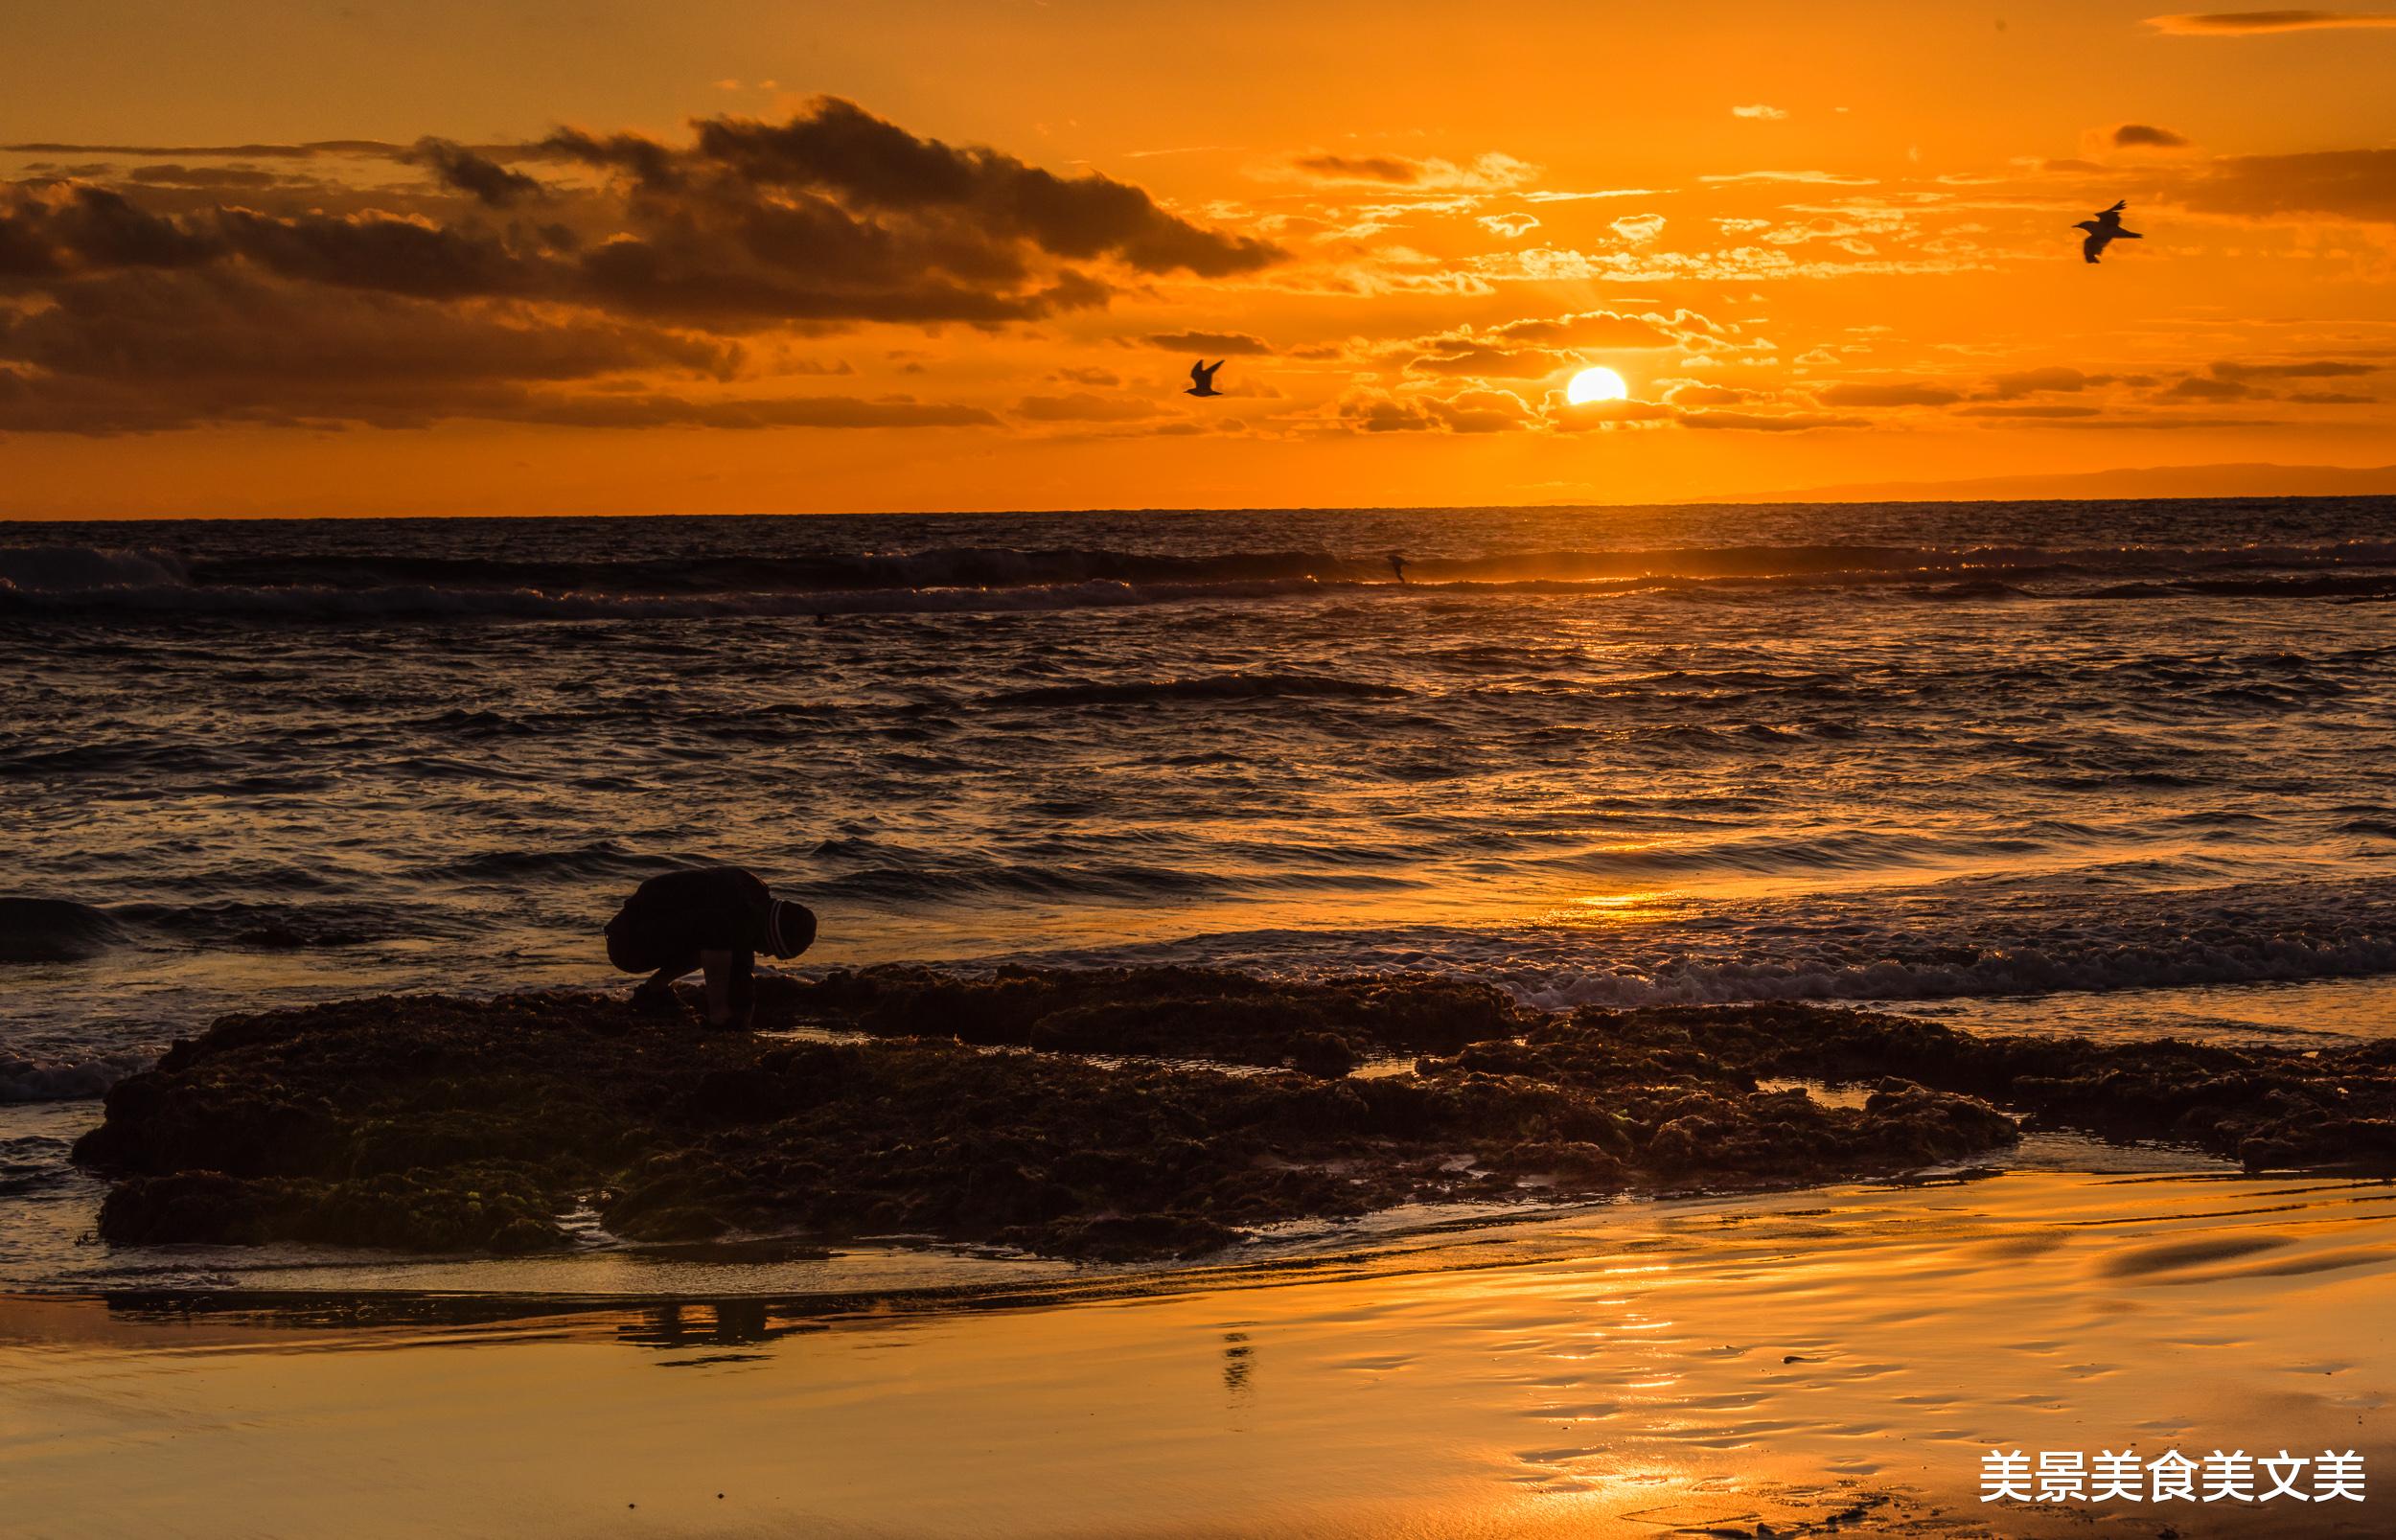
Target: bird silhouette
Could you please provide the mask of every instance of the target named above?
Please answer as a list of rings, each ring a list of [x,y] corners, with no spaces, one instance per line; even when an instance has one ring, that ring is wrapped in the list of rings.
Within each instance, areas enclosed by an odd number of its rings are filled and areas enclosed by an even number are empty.
[[[1214,375],[1223,365],[1223,359],[1212,365],[1207,365],[1201,357],[1193,366],[1190,375],[1194,384],[1184,393],[1198,397],[1212,397],[1224,394],[1215,389],[1213,383]]]
[[[2088,232],[2083,242],[2084,260],[2089,264],[2098,264],[2102,251],[2115,239],[2143,239],[2140,233],[2127,230],[2122,227],[2121,218],[2127,199],[2118,201],[2090,219],[2080,221],[2072,227]]]

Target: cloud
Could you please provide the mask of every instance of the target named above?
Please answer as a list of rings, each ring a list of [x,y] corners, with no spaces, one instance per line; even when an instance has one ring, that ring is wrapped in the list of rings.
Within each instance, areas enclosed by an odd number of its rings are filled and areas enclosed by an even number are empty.
[[[1737,405],[1756,399],[1759,393],[1741,388],[1693,380],[1679,380],[1669,385],[1665,392],[1667,400],[1677,406],[1697,407]]]
[[[1869,235],[1885,236],[1904,233],[1910,218],[1904,211],[1874,208],[1815,214],[1802,221],[1767,228],[1762,238],[1768,243],[1782,246],[1802,245],[1820,241],[1859,255],[1872,255],[1876,249],[1859,238]],[[1810,213],[1801,207],[1793,212]]]
[[[1504,391],[1466,391],[1447,398],[1431,395],[1394,396],[1383,392],[1353,392],[1337,404],[1337,421],[1349,430],[1368,433],[1420,432],[1481,434],[1525,429],[1537,424],[1535,413],[1518,397]]]
[[[1879,407],[1950,404],[1963,399],[1961,391],[1923,381],[1877,382],[1842,382],[1826,387],[1817,394],[1824,405],[1846,407]]]
[[[1757,171],[1736,173],[1703,174],[1697,179],[1708,184],[1785,183],[1847,186],[1877,186],[1877,178],[1850,176],[1820,171]]]
[[[374,380],[571,379],[629,370],[668,370],[723,380],[740,373],[747,354],[741,343],[595,316],[555,317],[515,306],[455,306],[380,293],[300,287],[224,268],[197,273],[130,269],[54,287],[41,310],[0,311],[0,356],[60,377],[147,382],[165,396],[181,382],[288,381],[312,390],[353,376]]]
[[[405,158],[431,170],[442,184],[466,194],[492,208],[505,208],[543,194],[543,187],[536,178],[508,169],[489,157],[455,143],[429,136],[419,140]]]
[[[400,160],[408,147],[377,140],[334,140],[290,144],[259,143],[222,146],[172,146],[99,145],[43,142],[0,145],[0,151],[15,154],[57,154],[173,159],[310,159],[322,155]]]
[[[1921,256],[1879,256],[1861,242],[1827,241],[1832,248],[1851,254],[1843,259],[1794,253],[1778,245],[1752,245],[1695,251],[1641,248],[1590,252],[1547,246],[1478,254],[1463,261],[1463,275],[1487,283],[1588,283],[1662,284],[1685,281],[1748,283],[1874,274],[1925,274],[1989,270],[1994,267],[1990,256],[1972,245],[1923,247]]]
[[[303,214],[281,218],[236,208],[217,211],[217,234],[234,253],[277,275],[305,282],[428,297],[486,296],[530,294],[541,288],[544,261],[514,248],[497,234],[380,213],[342,216]]]
[[[2239,381],[2193,376],[2182,379],[2169,387],[2155,393],[2154,399],[2161,401],[2229,401],[2246,399],[2256,394],[2252,387]]]
[[[1701,353],[1727,344],[1732,332],[1702,315],[1682,309],[1669,313],[1595,310],[1547,318],[1526,318],[1479,329],[1467,328],[1413,339],[1399,347],[1409,373],[1499,379],[1536,379],[1581,362],[1583,353],[1676,348]]]
[[[1426,391],[1353,391],[1339,403],[1336,419],[1348,430],[1368,433],[1417,432],[1486,433],[1520,430],[1570,433],[1617,426],[1678,426],[1703,430],[1780,433],[1871,426],[1867,418],[1813,413],[1770,414],[1716,410],[1690,411],[1675,403],[1633,400],[1570,404],[1559,390],[1549,390],[1536,409],[1509,390],[1467,390],[1448,397]]]
[[[1702,411],[1683,414],[1680,420],[1682,426],[1698,429],[1776,432],[1795,432],[1826,429],[1864,427],[1871,425],[1868,420],[1856,417],[1801,413],[1763,415],[1726,411]]]
[[[0,428],[93,433],[150,431],[214,423],[419,425],[454,417],[560,422],[569,387],[618,377],[667,377],[714,389],[740,375],[746,355],[738,343],[587,316],[561,323],[514,307],[460,306],[374,292],[305,288],[236,271],[129,268],[56,287],[43,310],[0,313],[0,366],[10,365],[35,388],[0,407]],[[659,420],[663,397],[651,394],[647,420]]]
[[[122,194],[94,186],[70,183],[0,189],[0,278],[41,279],[120,267],[188,267],[212,263],[227,253],[225,242],[214,232],[142,209]]]
[[[1517,212],[1479,217],[1475,222],[1493,233],[1508,239],[1517,239],[1532,229],[1539,227],[1542,222],[1535,216]]]
[[[2003,404],[1978,404],[1957,407],[1953,415],[1961,417],[1995,419],[2065,419],[2100,416],[2100,408],[2082,405],[2058,403]]]
[[[1665,229],[1666,221],[1662,216],[1653,214],[1624,217],[1611,221],[1610,227],[1616,235],[1634,244],[1644,243],[1654,240]]]
[[[2270,362],[2217,361],[2209,366],[2208,372],[2219,379],[2244,380],[2278,379],[2348,378],[2377,373],[2386,366],[2347,360],[2317,359]]]
[[[702,120],[696,148],[676,150],[638,137],[561,133],[550,142],[556,151],[622,172],[633,185],[587,195],[568,216],[597,229],[587,243],[520,230],[447,224],[426,212],[273,212],[230,205],[178,217],[147,214],[116,192],[77,188],[62,201],[17,195],[0,214],[0,246],[12,272],[157,262],[123,251],[125,237],[139,225],[156,245],[241,258],[291,279],[423,295],[539,297],[722,326],[812,320],[999,323],[1103,304],[1109,286],[1067,264],[1068,260],[1113,262],[1143,275],[1178,271],[1223,278],[1279,260],[1270,244],[1202,228],[1163,211],[1142,191],[1097,175],[1063,179],[990,151],[961,151],[910,135],[844,103],[823,102],[781,126],[742,119]],[[440,168],[507,198],[521,192],[502,168],[461,152],[426,150]]]
[[[1148,334],[1140,339],[1142,345],[1176,353],[1207,354],[1218,356],[1271,355],[1275,350],[1267,342],[1249,333],[1186,331],[1176,333]]]
[[[764,210],[760,188],[790,197],[830,199],[857,218],[896,218],[935,225],[940,236],[956,240],[967,229],[1071,260],[1114,259],[1146,274],[1184,271],[1208,278],[1256,271],[1281,256],[1270,243],[1202,228],[1164,211],[1141,189],[1094,172],[1065,178],[992,149],[956,147],[917,136],[841,98],[821,97],[783,124],[731,116],[697,120],[695,147],[674,153],[672,168],[687,187],[705,182],[710,193],[730,179],[739,210]],[[643,141],[629,149],[587,154],[583,146],[622,144],[564,133],[548,142],[559,149],[631,170],[645,181],[655,177],[659,148]]]
[[[964,426],[997,420],[983,409],[893,399],[803,398],[723,388],[735,370],[775,374],[787,339],[869,323],[993,327],[1104,306],[1118,287],[1179,275],[1220,281],[1257,272],[1285,255],[1269,242],[1185,218],[1131,184],[1095,174],[1059,175],[996,150],[928,140],[842,101],[820,99],[779,124],[742,117],[701,118],[683,143],[566,129],[537,146],[472,149],[449,140],[325,142],[279,147],[117,147],[162,162],[107,184],[40,175],[0,185],[0,365],[10,380],[6,424],[24,430],[121,432],[220,422],[409,425],[464,417],[598,425]],[[438,186],[374,187],[246,176],[189,163],[218,153],[287,159],[368,154],[426,169]],[[510,165],[530,158],[595,171],[545,186]],[[541,218],[490,218],[538,196]],[[778,372],[794,376],[825,367],[803,359]]]
[[[141,186],[190,188],[221,192],[251,191],[291,185],[296,179],[282,172],[250,168],[233,167],[188,167],[176,162],[162,165],[138,167],[126,173],[126,180]]]
[[[1299,170],[1321,180],[1346,182],[1378,182],[1395,185],[1414,185],[1422,178],[1423,163],[1397,156],[1346,156],[1329,153],[1315,153],[1293,157],[1291,164]]]
[[[1680,421],[1683,415],[1670,404],[1628,399],[1573,404],[1559,393],[1551,393],[1546,403],[1545,419],[1550,426],[1562,431],[1585,430],[1619,424],[1663,423]]]
[[[1625,188],[1590,191],[1532,190],[1522,192],[1519,196],[1532,203],[1547,203],[1669,195],[1674,189]]]
[[[2140,416],[2105,416],[2052,422],[2046,426],[2078,430],[2204,430],[2269,426],[2268,420],[2211,417],[2195,417],[2154,414]]]
[[[1115,422],[1140,420],[1156,416],[1160,408],[1146,402],[1117,397],[1104,397],[1083,390],[1061,396],[1029,396],[1017,402],[1015,412],[1027,420],[1045,422]]]
[[[1785,120],[1790,116],[1787,111],[1765,103],[1758,103],[1734,106],[1729,109],[1734,117],[1750,120],[1778,121]]]
[[[1597,349],[1645,349],[1673,347],[1704,350],[1731,336],[1732,330],[1701,314],[1683,309],[1669,312],[1601,310],[1573,313],[1548,319],[1524,319],[1504,323],[1492,330],[1492,333],[1514,343],[1532,342]]]
[[[1289,166],[1311,180],[1333,185],[1367,185],[1424,192],[1500,191],[1518,187],[1537,173],[1539,168],[1501,153],[1485,153],[1462,164],[1440,158],[1419,158],[1392,154],[1348,155],[1329,152],[1312,152],[1290,158]]]
[[[983,408],[959,404],[919,402],[905,399],[863,400],[851,396],[694,401],[667,395],[619,396],[583,396],[529,402],[513,415],[517,420],[570,426],[623,428],[691,426],[744,429],[802,427],[836,429],[951,427],[997,425],[998,418]]]
[[[2396,11],[2336,11],[2316,10],[2278,10],[2236,12],[2169,14],[2147,18],[2147,25],[2168,34],[2195,36],[2232,36],[2314,30],[2368,28],[2396,28]]]
[[[2362,222],[2396,223],[2396,149],[2367,149],[2218,158],[2174,190],[2173,199],[2192,210],[2260,220],[2293,216],[2324,216]]]
[[[1542,349],[1512,349],[1469,337],[1436,340],[1432,345],[1443,351],[1415,356],[1407,366],[1412,373],[1489,379],[1535,379],[1558,372],[1570,361],[1557,353]]]
[[[799,357],[780,359],[775,362],[772,373],[783,376],[854,376],[858,371],[846,359],[833,358]]]
[[[2186,148],[2192,143],[2188,138],[2171,129],[2141,124],[2123,124],[2112,129],[2109,136],[2110,142],[2115,148],[2148,148],[2170,149]]]
[[[2090,375],[2069,366],[2042,366],[2024,370],[1999,374],[1991,378],[1989,393],[2002,401],[2041,393],[2075,393],[2112,382],[2113,376]]]

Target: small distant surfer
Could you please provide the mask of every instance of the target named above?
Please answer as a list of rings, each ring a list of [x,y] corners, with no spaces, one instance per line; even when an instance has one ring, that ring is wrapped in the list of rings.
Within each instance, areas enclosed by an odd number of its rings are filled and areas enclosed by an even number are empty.
[[[1405,572],[1408,563],[1401,553],[1393,550],[1387,558],[1397,584],[1404,585],[1408,583]]]
[[[643,882],[606,927],[608,959],[620,971],[653,975],[634,991],[634,1005],[644,1010],[675,1010],[673,982],[692,972],[704,970],[708,1023],[719,1028],[748,1028],[753,1012],[752,953],[763,950],[781,959],[795,957],[811,946],[818,926],[814,912],[799,903],[774,896],[763,882],[744,868],[722,866],[666,873]]]

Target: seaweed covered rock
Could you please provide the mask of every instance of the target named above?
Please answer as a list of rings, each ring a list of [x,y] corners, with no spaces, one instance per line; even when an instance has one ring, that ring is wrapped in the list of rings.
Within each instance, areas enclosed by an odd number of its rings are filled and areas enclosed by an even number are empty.
[[[1249,1227],[1436,1199],[1781,1184],[1899,1171],[2011,1142],[2014,1124],[1972,1097],[1915,1085],[1845,1108],[1759,1088],[1748,1070],[1678,1035],[1528,1015],[1479,986],[1404,977],[1294,984],[1180,969],[952,977],[888,969],[774,988],[775,1018],[812,1028],[729,1035],[634,1013],[622,999],[549,992],[494,999],[386,998],[227,1019],[116,1089],[77,1158],[117,1179],[100,1220],[109,1240],[315,1241],[416,1250],[522,1250],[566,1243],[557,1216],[587,1205],[617,1235],[657,1244],[704,1240],[740,1230],[795,1230],[824,1238],[906,1234],[1100,1259],[1187,1255],[1222,1247]],[[1325,1042],[1348,1053],[1435,1046],[1409,1073],[1333,1076]],[[886,1034],[831,1039],[818,1026]],[[1300,1056],[1306,1069],[1249,1067]]]
[[[461,1167],[430,1172],[383,1174],[347,1181],[275,1178],[244,1179],[208,1171],[131,1178],[115,1186],[104,1203],[99,1229],[109,1239],[147,1244],[188,1242],[260,1244],[282,1240],[363,1246],[397,1251],[472,1250],[510,1254],[554,1249],[564,1241],[552,1213],[554,1196],[534,1173],[499,1166]]]
[[[334,1242],[405,1250],[519,1251],[568,1244],[560,1216],[587,1207],[619,1236],[665,1245],[771,1230],[828,1238],[906,1234],[1095,1259],[1195,1255],[1274,1221],[1344,1217],[1412,1201],[1794,1184],[1920,1169],[2010,1145],[2029,1124],[2190,1144],[2262,1167],[2396,1168],[2396,1044],[2301,1051],[1974,1035],[1909,1018],[1793,1004],[1538,1015],[1476,985],[1410,977],[1288,983],[1202,970],[1014,971],[971,977],[899,967],[772,983],[765,1014],[781,1030],[728,1035],[634,1012],[622,998],[546,992],[484,1000],[390,997],[225,1020],[115,1088],[77,1158],[115,1178],[99,1228],[112,1241]],[[1860,1105],[1762,1085],[1760,1076],[1870,1087]],[[1345,1064],[1405,1049],[1418,1054],[1410,1070],[1343,1075]]]
[[[1471,1043],[1523,1031],[1537,1017],[1485,983],[1429,975],[1354,977],[1294,984],[1227,970],[1185,967],[1069,970],[1010,967],[970,977],[914,965],[889,965],[808,979],[779,977],[762,983],[759,1004],[761,1025],[829,1022],[885,1037],[952,1038],[968,1043],[1096,1053],[1212,1060],[1341,1076],[1372,1055],[1453,1052]]]
[[[2305,1050],[2243,1047],[2162,1039],[2113,1044],[2076,1038],[1968,1033],[1908,1017],[1807,1005],[1780,1004],[1741,1008],[1674,1007],[1588,1012],[1541,1028],[1532,1037],[1633,1044],[1661,1058],[1683,1054],[1711,1061],[1729,1073],[1810,1077],[1833,1084],[1878,1085],[1893,1078],[2016,1109],[2032,1129],[2069,1129],[2118,1140],[2163,1140],[2242,1161],[2248,1169],[2301,1168],[2396,1173],[2396,1043],[2376,1042]]]

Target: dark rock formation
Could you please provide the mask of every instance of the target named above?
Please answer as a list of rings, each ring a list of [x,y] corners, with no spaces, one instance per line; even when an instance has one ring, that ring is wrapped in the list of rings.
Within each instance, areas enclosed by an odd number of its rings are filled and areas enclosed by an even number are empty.
[[[1110,1054],[1192,1058],[1340,1075],[1371,1056],[1454,1051],[1473,1042],[1521,1032],[1539,1018],[1489,986],[1452,977],[1338,977],[1301,987],[1230,971],[1181,967],[1084,970],[1002,969],[992,976],[972,977],[905,965],[835,973],[816,981],[781,977],[761,981],[759,1021],[765,1026],[811,1021],[849,1026],[879,1036],[953,1039],[966,1043]]]
[[[1693,1007],[1581,1015],[1571,1028],[1699,1052],[1737,1071],[1870,1085],[1896,1077],[2026,1113],[2026,1128],[2074,1130],[2114,1140],[2166,1140],[2243,1162],[2249,1170],[2298,1168],[2396,1173],[2396,1042],[2374,1042],[2313,1050],[2233,1047],[2165,1039],[2108,1045],[2071,1038],[1974,1035],[1905,1017],[1806,1007],[1770,1006],[1734,1011]]]
[[[1973,1036],[1906,1019],[1792,1004],[1542,1016],[1455,979],[1383,978],[1291,983],[1188,969],[950,975],[905,967],[760,983],[761,1034],[703,1032],[694,1021],[636,1015],[620,997],[531,993],[484,1001],[404,996],[227,1019],[109,1092],[106,1118],[76,1154],[116,1180],[100,1219],[103,1237],[125,1242],[300,1240],[413,1250],[521,1251],[566,1244],[558,1216],[587,1204],[615,1234],[659,1244],[773,1230],[825,1239],[907,1233],[1084,1258],[1194,1256],[1271,1221],[1350,1216],[1408,1201],[1809,1184],[1952,1162],[2015,1141],[2014,1106],[2041,1125],[2184,1141],[2264,1164],[2393,1164],[2391,1049],[2300,1053]],[[1860,1108],[1757,1087],[1757,1076],[1800,1076],[1876,1088]],[[1417,1053],[1411,1071],[1348,1075],[1361,1057]]]

